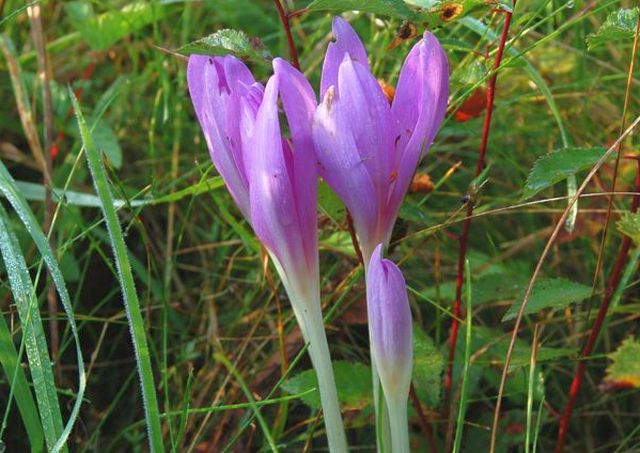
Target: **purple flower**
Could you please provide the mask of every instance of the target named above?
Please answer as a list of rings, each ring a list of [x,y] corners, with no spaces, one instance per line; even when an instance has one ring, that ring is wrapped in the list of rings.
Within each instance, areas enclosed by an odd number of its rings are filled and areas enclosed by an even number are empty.
[[[301,73],[284,60],[277,58],[273,61],[274,73],[265,87],[256,81],[246,66],[234,56],[212,57],[193,55],[189,60],[187,75],[190,94],[199,121],[205,136],[212,160],[243,215],[251,224],[256,234],[276,260],[288,290],[315,291],[314,287],[302,288],[301,283],[316,281],[306,277],[318,275],[317,221],[316,217],[317,195],[317,175],[311,131],[311,122],[316,106],[316,99],[310,84]],[[281,97],[291,133],[291,141],[282,137],[278,108],[278,96]]]
[[[313,136],[320,168],[320,174],[344,202],[352,216],[366,262],[378,243],[388,243],[400,206],[421,157],[429,148],[444,117],[448,98],[448,65],[446,55],[434,36],[428,33],[413,47],[402,66],[393,101],[390,105],[377,81],[370,71],[364,47],[356,33],[346,21],[336,16],[333,22],[333,32],[337,40],[329,44],[323,66],[321,85],[322,104],[318,108],[314,117]]]
[[[409,452],[409,446],[407,420],[407,401],[411,380],[413,356],[412,327],[412,317],[404,278],[400,270],[392,261],[382,258],[383,244],[379,244],[374,250],[369,263],[366,276],[366,287],[372,360],[382,386],[389,417],[391,440],[394,452]]]
[[[374,249],[368,268],[366,286],[368,306],[368,317],[372,349],[385,396],[393,394],[402,394],[405,400],[408,395],[412,368],[412,317],[404,278],[400,270],[392,261],[382,258],[382,243]]]
[[[188,85],[194,107],[205,136],[212,160],[245,218],[250,222],[256,234],[267,249],[281,277],[304,337],[309,344],[309,354],[317,375],[330,451],[345,452],[347,448],[328,345],[324,329],[320,300],[317,225],[317,167],[311,131],[312,118],[317,104],[311,85],[300,72],[282,59],[276,58],[273,63],[274,74],[264,87],[256,81],[243,63],[233,56],[211,57],[194,55],[190,57],[188,67]],[[278,103],[280,97],[291,134],[291,140],[284,138],[281,131]]]

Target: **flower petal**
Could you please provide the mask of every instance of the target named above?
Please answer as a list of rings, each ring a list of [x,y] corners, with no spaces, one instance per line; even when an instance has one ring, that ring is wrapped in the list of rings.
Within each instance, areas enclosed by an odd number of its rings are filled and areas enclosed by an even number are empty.
[[[322,72],[321,81],[320,98],[324,98],[325,94],[329,87],[337,85],[339,67],[347,53],[353,60],[357,61],[368,69],[369,68],[366,51],[364,45],[355,31],[347,21],[336,15],[332,22],[333,35],[337,39],[333,42],[329,43],[325,56]]]
[[[393,222],[420,158],[431,144],[445,116],[449,91],[448,64],[446,54],[435,37],[427,31],[422,40],[413,47],[402,67],[391,110],[398,131],[395,167],[398,177],[389,201],[388,213],[392,213]]]
[[[253,150],[250,172],[250,197],[251,219],[254,230],[258,237],[277,258],[285,271],[302,267],[306,264],[304,243],[310,234],[314,237],[314,231],[303,231],[300,227],[294,193],[295,187],[292,183],[292,175],[294,171],[293,157],[289,145],[282,140],[278,115],[277,101],[278,97],[278,77],[272,76],[267,84],[262,104],[258,112],[254,133],[252,138]]]
[[[344,115],[342,111],[349,107],[342,104],[340,100],[333,97],[334,89],[330,87],[325,97],[323,103],[319,105],[314,117],[313,128],[313,137],[320,174],[327,183],[344,202],[352,217],[360,240],[361,245],[371,242],[374,235],[378,208],[373,181],[358,151],[358,147],[350,130],[350,125],[341,120]]]
[[[393,128],[390,106],[382,90],[377,81],[366,67],[353,60],[346,55],[344,60],[340,67],[338,84],[339,88],[338,101],[336,105],[336,112],[337,120],[346,125],[355,142],[361,159],[368,171],[374,186],[375,194],[380,210],[385,205],[388,195],[389,185],[393,178],[391,165],[393,161]]]
[[[369,264],[366,279],[366,283],[368,314],[372,348],[381,382],[386,395],[393,395],[401,392],[404,396],[408,394],[411,376],[413,348],[412,337],[412,319],[404,277],[399,269],[392,261],[382,258],[382,244],[379,244],[373,253]]]
[[[301,72],[284,60],[277,58],[273,61],[274,73],[278,77],[280,94],[291,133],[293,146],[293,171],[292,178],[293,190],[299,223],[305,239],[303,243],[308,272],[317,272],[318,262],[317,235],[317,167],[314,146],[312,136],[312,123],[317,104],[315,95],[310,84]]]
[[[240,132],[241,116],[239,98],[243,97],[242,92],[250,89],[252,97],[261,99],[261,87],[256,83],[251,74],[241,61],[232,56],[222,57],[210,57],[193,54],[189,59],[187,74],[189,90],[194,108],[204,134],[213,163],[227,185],[228,189],[244,216],[249,218],[249,194],[247,174],[245,172],[241,138],[244,134]],[[257,111],[257,103],[253,101],[253,106],[243,113],[245,126],[252,123]]]

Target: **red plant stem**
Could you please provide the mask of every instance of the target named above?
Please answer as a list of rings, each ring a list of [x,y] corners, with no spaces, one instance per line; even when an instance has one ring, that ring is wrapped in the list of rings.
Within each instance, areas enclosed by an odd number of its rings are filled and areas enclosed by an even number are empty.
[[[455,349],[459,328],[459,320],[461,316],[461,304],[462,288],[464,277],[464,267],[466,256],[468,240],[474,207],[473,202],[469,200],[467,208],[467,213],[460,238],[456,283],[456,293],[453,308],[454,317],[452,322],[449,346],[449,357],[447,370],[444,383],[446,395],[445,404],[450,400],[452,383],[453,364],[455,357]],[[498,72],[502,59],[507,39],[512,15],[510,11],[506,11],[498,49],[495,56],[492,73],[488,82],[486,98],[486,113],[484,118],[480,149],[475,174],[477,178],[485,167],[485,160],[492,117]],[[513,0],[514,7],[517,0]]]
[[[586,365],[586,360],[593,351],[601,329],[607,314],[610,303],[621,278],[623,269],[627,261],[628,253],[632,242],[629,236],[624,236],[613,270],[610,276],[602,302],[586,343],[581,354],[581,360],[579,361],[574,374],[567,403],[560,419],[558,436],[555,448],[555,453],[561,453],[564,448],[572,413],[579,390],[584,376]],[[640,195],[634,195],[630,212],[636,213],[640,204]],[[635,193],[640,192],[640,159],[636,173],[635,186]]]
[[[281,0],[274,0],[275,5],[277,9],[282,23],[284,28],[287,40],[290,51],[292,63],[297,69],[300,69],[297,53],[291,30],[289,21],[289,17],[286,13],[282,5]]]

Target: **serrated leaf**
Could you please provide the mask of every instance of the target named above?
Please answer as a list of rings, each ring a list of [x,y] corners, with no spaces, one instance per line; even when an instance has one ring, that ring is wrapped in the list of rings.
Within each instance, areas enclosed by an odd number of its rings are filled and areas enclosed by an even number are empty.
[[[613,361],[607,368],[605,382],[608,387],[621,388],[640,388],[640,343],[632,336],[625,339],[616,351],[607,356]]]
[[[597,32],[588,36],[586,40],[587,41],[588,51],[606,43],[624,40],[632,40],[634,36],[638,19],[639,9],[634,7],[633,9],[620,9],[611,13],[600,27]]]
[[[437,407],[440,399],[441,389],[441,377],[444,365],[444,360],[442,355],[434,344],[433,340],[426,335],[418,326],[414,324],[413,329],[413,333],[414,361],[412,373],[412,380],[419,399],[430,407]]]
[[[186,55],[197,54],[214,56],[232,54],[240,59],[247,60],[263,65],[268,65],[272,57],[268,51],[258,39],[251,38],[242,31],[231,29],[222,29],[212,34],[185,45],[178,49],[178,52]]]
[[[605,154],[606,149],[602,147],[594,147],[592,148],[565,148],[554,151],[538,159],[535,163],[527,179],[523,191],[522,200],[527,199],[541,191],[585,169],[590,168]]]
[[[335,361],[333,365],[338,397],[341,404],[350,409],[361,409],[373,403],[372,395],[371,368],[363,364],[344,361]],[[301,397],[302,401],[310,407],[318,410],[321,406],[316,375],[314,369],[310,369],[300,373],[289,379],[283,384],[283,388],[290,394],[298,394],[310,391],[315,388],[317,390]]]
[[[573,303],[579,302],[587,298],[591,295],[591,287],[585,285],[561,278],[555,278],[551,279],[545,279],[538,282],[534,286],[523,314],[532,314],[546,308],[563,308]],[[503,316],[502,321],[507,321],[516,317],[525,295],[521,294],[517,300]]]
[[[91,3],[82,1],[64,2],[64,7],[72,24],[80,33],[82,37],[93,50],[105,50],[129,34],[140,29],[165,15],[168,9],[160,5],[153,6],[150,2],[140,1],[133,2],[118,10],[109,11],[99,15],[95,14]]]
[[[111,165],[118,170],[122,165],[122,150],[120,146],[118,138],[108,123],[104,121],[99,121],[92,131],[95,145],[101,151],[107,156]]]
[[[406,19],[414,16],[412,10],[401,0],[369,0],[365,1],[361,0],[315,0],[307,6],[307,10],[324,10],[337,12],[341,12],[355,10],[386,16]]]
[[[629,211],[625,211],[622,215],[621,219],[617,223],[616,225],[619,231],[625,235],[630,237],[635,244],[640,245],[640,212],[633,213]]]

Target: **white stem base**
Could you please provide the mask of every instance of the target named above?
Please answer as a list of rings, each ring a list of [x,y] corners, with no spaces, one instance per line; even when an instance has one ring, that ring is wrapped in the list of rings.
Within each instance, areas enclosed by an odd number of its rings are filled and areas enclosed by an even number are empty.
[[[332,453],[344,453],[348,452],[346,437],[343,424],[332,365],[319,301],[298,300],[293,305],[295,314],[306,342],[309,344],[308,352],[317,375],[320,397],[324,414],[324,419],[329,448]]]

